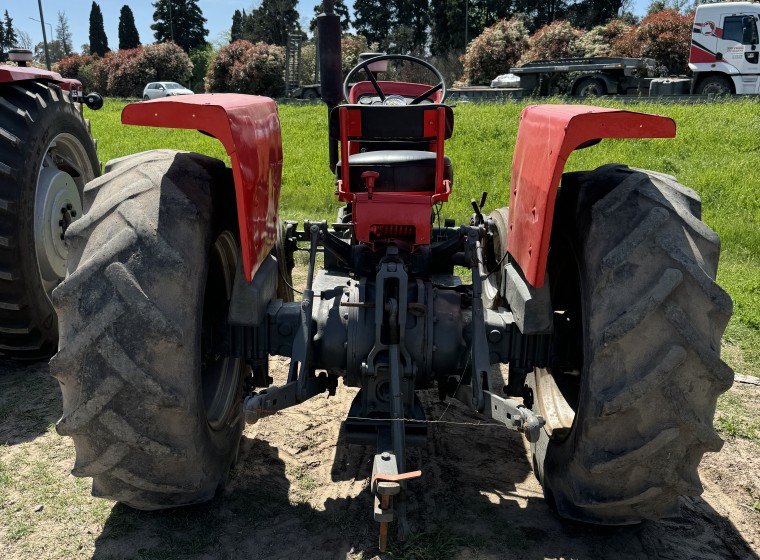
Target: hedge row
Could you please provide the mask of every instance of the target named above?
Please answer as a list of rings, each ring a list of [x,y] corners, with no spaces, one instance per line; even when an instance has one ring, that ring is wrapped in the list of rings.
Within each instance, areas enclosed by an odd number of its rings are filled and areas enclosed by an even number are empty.
[[[471,42],[462,58],[463,68],[462,82],[469,85],[488,84],[495,76],[507,72],[510,67],[541,59],[604,56],[646,57],[655,59],[671,74],[682,74],[688,71],[688,60],[693,16],[682,15],[673,10],[664,10],[647,16],[638,27],[621,20],[614,20],[587,31],[575,28],[567,21],[556,21],[539,29],[530,38],[525,26],[519,19],[503,20],[484,30],[482,34]]]

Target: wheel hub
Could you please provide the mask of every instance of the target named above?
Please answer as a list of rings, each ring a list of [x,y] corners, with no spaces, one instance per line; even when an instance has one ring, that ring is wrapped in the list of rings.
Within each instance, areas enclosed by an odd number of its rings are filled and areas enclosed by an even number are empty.
[[[81,195],[86,182],[94,178],[85,148],[75,136],[67,133],[61,133],[54,138],[46,148],[38,173],[35,194],[34,221],[34,234],[35,250],[41,283],[48,298],[53,290],[66,275],[68,250],[63,237],[70,224],[81,216],[83,212]]]
[[[68,250],[64,240],[64,234],[70,223],[82,215],[82,205],[77,184],[71,175],[54,167],[43,167],[38,177],[37,199],[35,205],[35,240],[37,259],[44,290],[49,294],[65,275],[66,271]]]

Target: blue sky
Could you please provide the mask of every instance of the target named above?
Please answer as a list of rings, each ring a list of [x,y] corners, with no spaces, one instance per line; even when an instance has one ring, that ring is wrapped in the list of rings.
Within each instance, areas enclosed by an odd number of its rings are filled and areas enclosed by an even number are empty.
[[[136,25],[142,42],[149,43],[154,40],[150,27],[154,10],[151,0],[100,0],[99,4],[103,13],[105,28],[110,48],[115,49],[118,45],[118,20],[121,7],[126,4],[130,6],[135,16]],[[91,0],[42,0],[45,22],[51,24],[54,30],[57,20],[58,11],[66,12],[72,33],[74,47],[78,51],[81,45],[88,42],[89,26],[89,15],[91,7]],[[249,11],[258,5],[259,1],[223,0],[199,0],[199,4],[207,20],[207,27],[210,31],[209,40],[214,41],[220,40],[222,33],[230,29],[232,13],[237,9],[245,9]],[[41,24],[28,18],[39,19],[38,4],[33,0],[0,0],[0,11],[7,9],[15,27],[29,33],[34,44],[42,40]],[[308,22],[312,16],[314,6],[322,0],[301,0],[298,5],[302,25],[308,26]],[[640,15],[644,13],[650,0],[634,0],[634,13]],[[50,38],[50,27],[46,25],[49,40]]]

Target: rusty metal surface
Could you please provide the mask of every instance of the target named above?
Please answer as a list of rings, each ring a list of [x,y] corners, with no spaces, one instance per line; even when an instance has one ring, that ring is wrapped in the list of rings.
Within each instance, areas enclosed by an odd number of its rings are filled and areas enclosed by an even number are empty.
[[[167,128],[194,129],[215,137],[222,143],[231,160],[236,192],[238,219],[245,277],[249,282],[275,243],[277,234],[278,204],[282,172],[282,140],[276,105],[273,100],[265,97],[236,94],[200,94],[169,98],[164,98],[127,105],[122,112],[122,123],[126,124]]]
[[[514,153],[510,186],[510,206],[507,241],[507,249],[523,271],[528,282],[537,289],[543,285],[549,246],[555,198],[565,163],[572,151],[591,141],[606,138],[669,138],[675,136],[675,124],[672,119],[660,116],[591,106],[567,105],[539,105],[526,107],[522,112]]]

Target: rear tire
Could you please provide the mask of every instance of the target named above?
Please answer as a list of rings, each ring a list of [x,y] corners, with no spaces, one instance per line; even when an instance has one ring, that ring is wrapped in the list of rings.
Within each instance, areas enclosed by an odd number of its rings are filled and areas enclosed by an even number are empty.
[[[723,444],[712,425],[718,395],[732,386],[733,372],[719,357],[721,336],[731,314],[732,301],[715,282],[719,252],[719,237],[700,220],[701,206],[697,194],[666,175],[611,165],[589,172],[565,174],[557,202],[548,270],[556,321],[551,367],[528,374],[528,385],[532,391],[534,411],[548,420],[539,441],[532,445],[534,468],[548,501],[561,516],[581,521],[606,524],[627,524],[677,514],[679,495],[695,496],[703,490],[696,470],[705,451],[718,451]]]
[[[607,87],[604,81],[597,78],[588,77],[581,79],[575,87],[574,95],[582,98],[591,97],[599,97],[607,94]]]
[[[76,449],[75,476],[93,478],[92,495],[116,500],[139,509],[156,509],[202,502],[211,499],[222,485],[236,454],[242,431],[242,361],[226,355],[229,328],[226,321],[239,253],[231,174],[220,161],[196,154],[159,150],[110,161],[103,176],[85,188],[85,216],[69,228],[66,237],[70,245],[69,276],[52,294],[61,319],[60,352],[50,361],[51,373],[59,379],[63,396],[63,415],[56,427],[59,433],[73,438]]]
[[[100,174],[100,166],[88,124],[66,91],[55,85],[34,81],[0,84],[0,222],[0,354],[19,359],[47,359],[56,351],[58,340],[58,324],[49,293],[65,277],[67,252],[62,236],[69,223],[81,216],[82,208],[81,198],[84,185]]]

